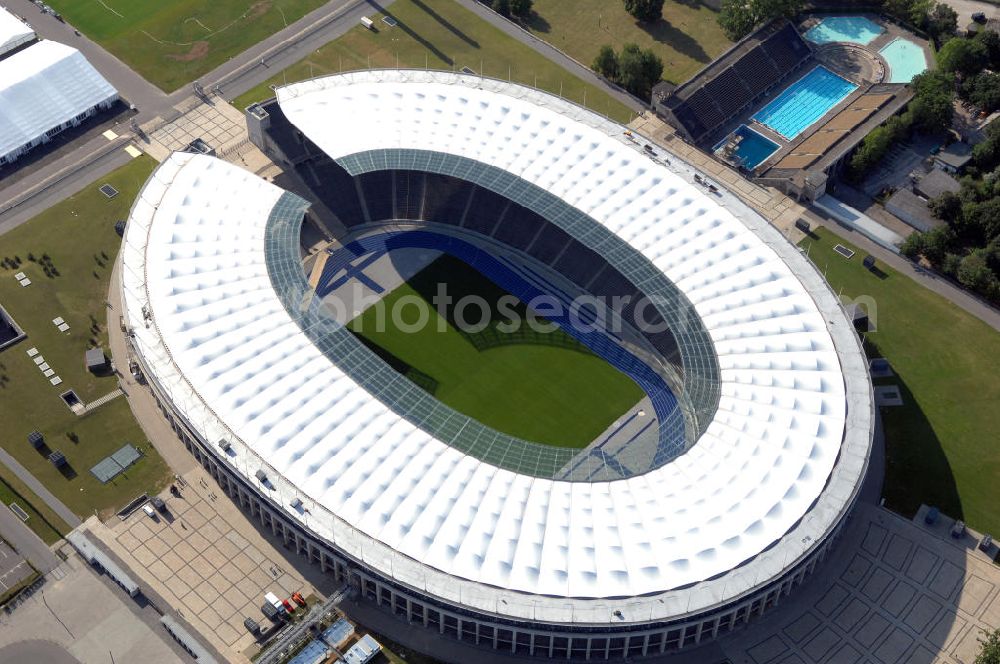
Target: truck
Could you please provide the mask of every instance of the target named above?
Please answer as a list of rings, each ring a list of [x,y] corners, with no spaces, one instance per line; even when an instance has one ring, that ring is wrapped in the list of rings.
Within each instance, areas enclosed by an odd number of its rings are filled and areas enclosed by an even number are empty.
[[[367,29],[373,31],[375,30],[375,25],[372,19],[363,16],[360,20],[361,25]]]

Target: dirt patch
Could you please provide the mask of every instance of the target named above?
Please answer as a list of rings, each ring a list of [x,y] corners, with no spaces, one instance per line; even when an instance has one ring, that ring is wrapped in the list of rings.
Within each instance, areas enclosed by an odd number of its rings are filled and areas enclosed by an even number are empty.
[[[192,44],[190,49],[186,54],[180,55],[169,55],[167,57],[173,60],[183,62],[190,62],[204,58],[208,53],[210,49],[209,41],[197,41]]]
[[[251,5],[246,15],[247,20],[251,20],[257,18],[268,12],[272,5],[271,0],[259,0]]]

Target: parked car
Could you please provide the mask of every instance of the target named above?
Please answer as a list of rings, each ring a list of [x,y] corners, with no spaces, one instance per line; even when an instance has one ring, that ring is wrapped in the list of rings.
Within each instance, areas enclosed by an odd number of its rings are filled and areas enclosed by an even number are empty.
[[[294,592],[292,595],[292,599],[299,605],[303,607],[306,607],[306,602],[302,595],[298,592]]]
[[[960,539],[965,536],[966,530],[966,526],[963,521],[959,520],[960,521],[956,521],[951,531],[951,537],[956,539]]]
[[[987,19],[984,12],[976,12],[971,15],[973,21],[980,23],[986,23]]]
[[[282,605],[288,614],[293,614],[296,609],[294,605],[287,599],[282,599],[281,602]]]
[[[165,503],[162,499],[158,497],[154,497],[151,501],[153,506],[161,513],[166,514],[167,512],[167,508]]]

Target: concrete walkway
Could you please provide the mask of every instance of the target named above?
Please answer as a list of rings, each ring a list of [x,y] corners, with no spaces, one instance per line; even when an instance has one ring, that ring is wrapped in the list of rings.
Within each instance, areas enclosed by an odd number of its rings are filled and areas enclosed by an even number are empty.
[[[478,0],[455,0],[460,4],[519,42],[524,44],[577,77],[601,89],[637,113],[641,113],[649,108],[649,104],[610,84],[586,66],[550,44],[534,36],[533,34],[501,16]]]
[[[40,498],[72,529],[78,526],[83,522],[68,507],[57,498],[36,478],[30,472],[5,450],[0,447],[0,462],[6,466]]]

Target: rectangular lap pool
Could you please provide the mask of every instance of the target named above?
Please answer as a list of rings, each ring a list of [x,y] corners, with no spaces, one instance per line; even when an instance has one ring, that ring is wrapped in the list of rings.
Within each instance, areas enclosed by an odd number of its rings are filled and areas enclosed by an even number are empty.
[[[821,118],[831,109],[857,89],[856,85],[821,66],[818,66],[794,83],[769,104],[755,114],[752,118],[769,127],[785,138],[792,139]]]
[[[736,149],[731,156],[735,158],[745,169],[752,170],[770,156],[780,147],[766,137],[744,125],[741,125],[732,133],[740,139]],[[728,137],[713,147],[713,152],[718,152],[729,141]]]

